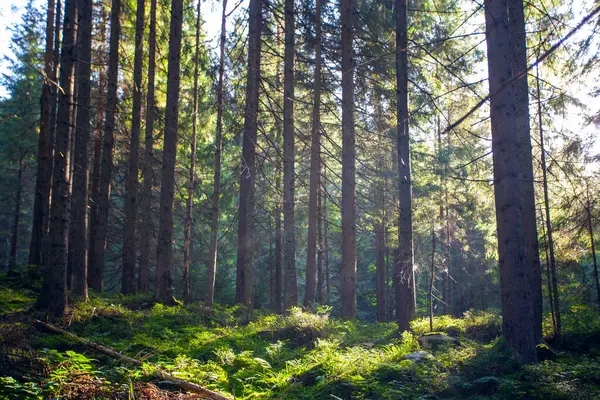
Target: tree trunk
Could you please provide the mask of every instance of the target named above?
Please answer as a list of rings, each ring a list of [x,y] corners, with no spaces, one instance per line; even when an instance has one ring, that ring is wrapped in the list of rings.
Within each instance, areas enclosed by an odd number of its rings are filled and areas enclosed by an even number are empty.
[[[435,260],[436,242],[435,225],[435,221],[433,221],[431,231],[431,244],[432,248],[431,253],[430,276],[428,292],[428,312],[429,320],[430,332],[433,332],[433,292],[435,276]]]
[[[559,342],[562,336],[561,315],[559,305],[556,261],[554,249],[553,232],[549,201],[547,174],[546,159],[544,141],[543,124],[542,109],[540,93],[540,87],[539,68],[536,68],[536,85],[538,113],[539,135],[542,175],[543,173],[543,189],[545,210],[547,241],[550,259],[550,264],[552,279],[552,284],[554,307],[554,315],[556,324],[555,329],[555,337]]]
[[[122,280],[121,290],[123,294],[135,293],[137,287],[135,279],[136,261],[136,235],[138,200],[137,196],[138,188],[139,159],[142,111],[142,84],[144,29],[145,25],[145,0],[137,0],[136,17],[135,40],[134,58],[132,114],[132,121],[128,170],[126,180],[126,188],[124,212],[125,216]]]
[[[52,186],[54,166],[54,154],[58,95],[58,71],[60,64],[60,56],[62,25],[61,0],[57,0],[54,31],[54,40],[53,65],[50,90],[49,119],[49,144],[46,148],[46,155],[48,162],[47,168],[44,172],[44,179],[48,186],[48,191],[43,193],[44,197],[44,207],[45,213],[43,219],[40,262],[42,266],[42,271],[44,275],[42,290],[35,304],[35,308],[43,308],[47,306],[49,300],[48,296],[50,291],[48,286],[51,280],[50,275],[50,262],[51,242],[49,233],[50,221],[50,212],[52,193]]]
[[[88,287],[97,290],[101,289],[102,283],[100,277],[96,275],[96,270],[93,266],[93,261],[95,258],[95,249],[93,240],[98,222],[98,208],[100,188],[100,182],[103,133],[102,123],[104,115],[105,84],[106,76],[104,64],[105,64],[105,48],[107,13],[103,3],[100,3],[101,11],[101,20],[100,37],[98,40],[100,44],[96,63],[100,65],[98,83],[98,93],[93,157],[93,169],[91,183],[91,192],[89,202],[90,208],[88,242]]]
[[[75,130],[75,148],[73,172],[73,191],[72,195],[71,224],[72,233],[71,238],[76,238],[77,245],[71,245],[72,253],[73,283],[72,289],[73,294],[87,299],[88,293],[87,281],[88,277],[88,201],[89,173],[88,162],[89,158],[88,149],[91,127],[90,123],[91,93],[91,57],[92,35],[92,12],[93,6],[91,0],[79,0],[78,39],[77,49],[78,53],[77,84],[78,84],[77,119]]]
[[[519,165],[521,184],[521,198],[523,210],[525,242],[528,267],[528,277],[531,290],[534,332],[536,341],[540,343],[543,339],[542,330],[542,287],[537,226],[532,158],[532,152],[530,127],[528,75],[524,74],[513,85],[513,90],[516,106],[516,122],[518,135]],[[523,0],[508,0],[509,12],[509,28],[512,52],[512,61],[513,77],[527,70],[527,49]]]
[[[19,230],[21,209],[22,187],[22,178],[24,166],[23,165],[23,161],[25,154],[21,153],[19,159],[19,166],[17,174],[17,190],[15,196],[15,207],[12,230],[11,237],[10,251],[9,258],[9,269],[15,269],[17,265],[18,242],[19,236]]]
[[[386,277],[385,252],[385,224],[383,221],[377,224],[376,228],[376,287],[377,309],[376,317],[378,322],[386,322]]]
[[[341,42],[342,64],[342,199],[341,203],[342,223],[342,254],[341,277],[341,314],[342,318],[350,319],[355,318],[356,314],[356,203],[355,166],[354,104],[354,90],[353,73],[354,69],[353,34],[353,0],[341,0],[341,17],[342,31]]]
[[[106,239],[108,228],[108,217],[110,205],[110,186],[113,168],[113,158],[114,134],[116,122],[118,95],[119,42],[121,29],[120,17],[121,7],[121,0],[112,0],[112,4],[110,18],[111,24],[108,72],[108,80],[106,98],[105,119],[99,184],[97,218],[93,237],[91,245],[95,247],[93,251],[94,258],[89,260],[89,270],[94,272],[93,289],[99,292],[103,291],[105,262]]]
[[[276,168],[276,206],[275,212],[276,224],[275,231],[276,229],[275,246],[275,299],[276,307],[275,309],[277,313],[282,314],[283,312],[283,282],[282,259],[282,231],[281,208],[281,163],[278,157]]]
[[[237,272],[236,281],[236,302],[246,305],[249,309],[253,309],[254,281],[253,253],[254,231],[254,192],[256,167],[255,162],[256,155],[255,150],[258,126],[258,93],[260,74],[261,39],[262,21],[262,6],[263,0],[250,0],[249,12],[248,55],[248,69],[246,87],[246,99],[241,172],[240,181],[239,215],[238,236]]]
[[[324,247],[323,251],[324,255],[325,271],[324,269],[325,299],[325,304],[330,304],[331,300],[330,275],[329,266],[329,247],[328,243],[329,229],[329,224],[327,204],[327,185],[326,172],[327,168],[325,160],[321,160],[321,164],[323,169],[322,180],[322,206],[324,238]]]
[[[54,56],[54,24],[56,0],[48,0],[47,18],[46,25],[44,61],[44,82],[41,99],[40,130],[38,145],[36,182],[35,189],[31,239],[28,264],[32,265],[41,266],[42,262],[42,241],[47,232],[45,221],[48,219],[49,204],[51,187],[52,155],[54,128],[51,124],[51,116],[54,112],[53,104],[55,104],[54,92],[56,77],[53,72]]]
[[[46,306],[50,314],[60,317],[64,314],[67,304],[67,289],[66,272],[67,266],[70,205],[68,171],[69,149],[71,130],[71,117],[73,110],[73,78],[75,62],[75,32],[76,0],[66,0],[60,66],[60,83],[61,91],[59,91],[56,137],[54,159],[54,167],[52,197],[50,215],[50,253],[48,294]],[[40,297],[44,296],[43,292]]]
[[[531,296],[528,278],[529,265],[527,261],[521,197],[521,186],[518,161],[519,139],[516,122],[516,109],[513,88],[509,86],[500,91],[504,84],[512,79],[511,56],[507,9],[507,1],[485,0],[486,38],[488,49],[488,62],[490,93],[497,93],[490,101],[494,179],[501,292],[503,324],[503,332],[516,358],[522,362],[536,362],[536,355]]]
[[[155,299],[165,304],[173,304],[172,281],[173,226],[173,213],[175,169],[179,114],[180,67],[182,35],[183,0],[172,0],[170,29],[166,111],[165,116],[164,139],[159,216],[159,227],[157,243],[157,254]]]
[[[153,141],[155,114],[155,78],[156,56],[156,19],[157,5],[156,0],[151,0],[150,5],[149,42],[147,96],[146,101],[146,115],[145,148],[143,170],[143,183],[141,201],[142,210],[149,211],[142,213],[140,231],[140,248],[145,250],[140,252],[139,288],[142,293],[148,293],[150,288],[149,276],[150,262],[150,248],[154,232],[152,214],[150,211],[152,208],[152,189],[154,182],[154,170]]]
[[[594,268],[594,276],[597,292],[597,297],[599,307],[600,305],[600,285],[597,262],[595,244],[594,234],[592,221],[591,204],[589,194],[589,188],[587,188],[587,202],[586,207],[587,227],[588,233],[590,237],[590,243],[592,255],[593,264]]]
[[[396,306],[396,317],[400,332],[410,330],[410,321],[414,318],[415,310],[415,291],[413,263],[412,200],[411,169],[408,115],[408,81],[407,32],[406,0],[396,0],[396,61],[397,131],[399,195],[399,216],[398,221],[399,243],[398,260],[395,268],[394,279]]]
[[[209,257],[208,274],[205,302],[205,306],[209,307],[213,306],[215,286],[217,259],[219,208],[220,194],[221,168],[222,137],[223,123],[223,91],[224,83],[226,32],[226,14],[227,0],[223,0],[221,26],[220,51],[219,78],[217,96],[217,125],[215,141],[215,166],[211,218],[211,244]]]
[[[548,297],[550,305],[551,314],[553,326],[554,333],[556,334],[556,320],[554,306],[551,281],[550,262],[548,240],[546,233],[545,227],[544,214],[540,209],[540,214],[542,221],[541,225],[542,227],[542,233],[544,240],[546,271]]]
[[[317,249],[317,207],[320,176],[320,148],[321,144],[320,131],[320,108],[321,86],[321,19],[320,0],[316,0],[315,7],[315,67],[313,81],[314,83],[313,98],[311,142],[310,177],[309,202],[307,249],[306,278],[305,295],[303,305],[307,306],[314,302],[315,290],[315,265]]]
[[[324,304],[324,287],[323,264],[323,224],[322,201],[323,201],[322,186],[320,182],[319,184],[317,204],[317,289],[316,291],[317,299],[316,299],[319,304]],[[319,170],[319,175],[321,172]]]
[[[284,283],[285,287],[284,311],[298,304],[298,293],[295,254],[296,249],[295,236],[295,216],[294,212],[295,202],[294,196],[295,190],[295,159],[294,104],[294,75],[295,53],[294,37],[295,31],[294,0],[285,0],[285,41],[284,64],[284,174],[283,182],[284,188],[283,216],[284,220]],[[312,288],[309,294],[309,300],[314,301],[315,276],[314,259],[310,278],[312,283],[308,286]],[[309,278],[309,271],[307,271],[307,281]]]
[[[185,304],[189,304],[190,300],[190,284],[189,279],[190,257],[190,249],[192,228],[193,216],[193,201],[195,189],[195,172],[196,158],[197,136],[198,100],[199,59],[200,41],[201,5],[201,1],[199,0],[197,6],[195,55],[194,60],[194,81],[193,104],[193,117],[192,130],[190,164],[188,184],[188,193],[185,225],[184,228],[184,243],[183,254],[184,258],[183,267],[183,295]]]

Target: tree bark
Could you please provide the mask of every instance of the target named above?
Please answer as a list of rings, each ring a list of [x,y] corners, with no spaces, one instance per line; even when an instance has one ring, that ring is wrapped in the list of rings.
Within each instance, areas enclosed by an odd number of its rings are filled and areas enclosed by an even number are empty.
[[[77,83],[78,87],[77,120],[75,131],[75,148],[73,172],[73,190],[72,194],[71,225],[72,233],[71,238],[76,238],[78,245],[71,245],[72,253],[73,283],[72,290],[74,295],[81,296],[86,300],[88,295],[88,204],[89,170],[88,162],[89,158],[88,149],[91,127],[90,123],[91,95],[91,57],[92,35],[92,13],[93,5],[91,0],[78,0],[79,4],[78,11],[79,15],[78,22],[78,42],[77,46],[78,54]]]
[[[322,204],[323,198],[321,182],[319,184],[317,204],[317,282],[316,299],[319,304],[324,304],[324,287],[323,264],[323,221]],[[318,172],[321,174],[321,171]]]
[[[183,267],[183,295],[185,304],[189,304],[190,300],[190,284],[189,279],[190,257],[191,238],[193,217],[193,201],[195,189],[195,174],[196,158],[197,136],[198,102],[199,57],[200,43],[201,2],[199,0],[197,6],[195,55],[194,60],[194,81],[193,104],[193,117],[192,130],[190,164],[188,183],[188,194],[186,208],[186,217],[184,229],[184,243],[183,254],[184,258]]]
[[[550,305],[551,314],[553,326],[554,333],[556,334],[556,322],[554,306],[553,297],[550,268],[550,261],[548,240],[545,228],[545,223],[544,214],[540,209],[540,214],[542,221],[541,225],[542,229],[542,233],[544,240],[545,259],[546,265],[546,273],[547,283],[548,297]]]
[[[285,288],[284,305],[284,311],[298,304],[298,292],[295,253],[296,249],[295,234],[295,215],[294,211],[295,203],[295,159],[294,104],[294,76],[295,54],[294,36],[295,32],[294,0],[285,0],[285,41],[284,64],[284,180],[284,190],[283,215],[284,219],[284,281]],[[309,294],[309,300],[314,301],[314,282],[315,274],[313,261],[313,268],[310,276],[312,289]],[[307,271],[307,281],[309,278]]]
[[[140,231],[140,248],[145,250],[140,252],[139,283],[139,288],[142,293],[148,293],[150,289],[149,275],[150,265],[150,249],[154,231],[153,224],[152,213],[148,211],[152,209],[152,189],[154,182],[154,170],[153,141],[155,114],[155,78],[156,56],[156,19],[157,5],[156,0],[151,0],[150,5],[149,38],[148,44],[149,48],[148,61],[148,75],[146,105],[146,116],[145,147],[143,167],[143,183],[141,201],[142,209],[149,212],[142,213]]]
[[[331,300],[330,275],[329,266],[329,244],[328,240],[329,232],[329,222],[327,204],[327,183],[326,174],[327,168],[325,160],[321,160],[321,164],[323,169],[322,180],[322,206],[324,238],[324,247],[323,251],[324,255],[325,271],[324,269],[325,299],[325,304],[330,304]]]
[[[11,237],[10,251],[9,258],[9,269],[15,269],[17,265],[18,242],[19,236],[19,232],[21,208],[22,188],[22,178],[24,166],[23,161],[25,154],[21,153],[19,157],[19,165],[17,173],[17,190],[15,196],[15,207],[12,230]]]
[[[354,63],[353,38],[353,0],[341,0],[341,17],[342,31],[341,42],[342,64],[342,199],[341,204],[342,222],[342,254],[341,277],[341,318],[351,319],[356,317],[356,194],[355,171],[355,145],[354,122],[354,83],[353,79]]]
[[[253,252],[254,244],[254,192],[256,167],[255,163],[256,156],[255,149],[258,126],[258,93],[260,74],[261,39],[262,19],[262,6],[263,0],[250,0],[249,12],[248,55],[248,68],[246,88],[246,100],[240,184],[237,267],[236,286],[236,301],[245,305],[251,310],[254,305],[254,279]]]
[[[280,195],[281,191],[281,163],[278,157],[276,168],[276,203],[275,214],[276,224],[275,231],[276,229],[275,242],[275,293],[276,313],[283,314],[283,282],[282,259],[282,227],[281,210],[282,196]]]
[[[590,244],[591,248],[593,265],[594,269],[594,277],[596,286],[597,294],[598,305],[600,308],[600,284],[596,254],[594,234],[592,219],[591,206],[589,191],[589,187],[587,187],[587,181],[586,183],[587,197],[586,210],[587,228],[590,239]]]
[[[503,323],[503,332],[514,355],[520,362],[536,362],[536,344],[532,319],[533,315],[529,279],[529,267],[526,250],[521,197],[521,182],[518,163],[519,137],[517,130],[514,90],[510,85],[499,92],[505,83],[512,79],[511,57],[511,44],[509,34],[507,8],[507,0],[485,0],[486,38],[488,49],[488,62],[490,93],[499,93],[490,99],[494,177],[499,262]]]
[[[543,173],[543,186],[546,226],[547,242],[550,259],[550,264],[552,279],[552,285],[554,306],[555,328],[555,337],[560,342],[562,335],[561,315],[559,305],[556,261],[554,249],[553,232],[549,201],[545,147],[544,142],[543,121],[541,100],[540,93],[540,87],[539,68],[536,68],[536,85],[538,113],[539,135],[542,175]]]
[[[35,189],[31,239],[28,264],[32,265],[41,266],[42,260],[42,244],[43,238],[47,231],[45,221],[48,215],[51,186],[52,154],[54,131],[54,126],[51,126],[51,116],[54,112],[53,107],[55,97],[53,95],[56,84],[56,77],[53,73],[54,55],[54,24],[56,0],[48,0],[45,40],[44,65],[44,82],[41,99],[40,128],[37,158],[37,172]]]
[[[378,322],[386,322],[386,277],[385,252],[385,222],[383,221],[376,225],[376,241],[375,245],[376,249],[376,294],[377,304],[376,317]]]
[[[433,292],[435,277],[435,260],[436,242],[435,225],[435,221],[433,221],[431,231],[431,244],[432,248],[431,253],[431,257],[430,272],[428,294],[428,312],[429,320],[430,332],[433,332],[433,313],[434,315],[433,306]]]
[[[175,169],[179,114],[180,67],[182,35],[183,0],[172,0],[170,29],[167,95],[167,104],[165,117],[164,138],[159,217],[159,227],[157,243],[157,256],[155,297],[157,301],[166,304],[173,304],[172,281],[173,223],[173,213]]]
[[[211,240],[208,269],[207,274],[208,275],[205,302],[205,306],[210,307],[213,305],[214,297],[217,261],[218,233],[219,209],[220,193],[221,169],[222,136],[223,124],[223,95],[225,66],[226,22],[226,14],[227,0],[223,0],[221,26],[220,50],[219,77],[217,96],[217,122],[215,142],[215,165],[213,191],[211,218]]]
[[[139,160],[142,110],[142,84],[144,31],[145,25],[145,0],[137,0],[136,17],[135,40],[134,58],[132,114],[132,120],[130,146],[128,169],[126,181],[125,208],[124,206],[125,218],[122,280],[121,291],[124,294],[136,293],[137,285],[135,280],[136,260],[136,231],[137,225]]]
[[[47,191],[42,187],[44,213],[42,221],[42,229],[41,244],[39,260],[44,277],[42,290],[35,303],[35,307],[40,309],[46,307],[48,302],[50,277],[50,256],[51,246],[49,233],[50,219],[50,212],[54,163],[54,153],[56,126],[58,94],[58,71],[60,64],[60,51],[62,42],[61,38],[62,28],[62,0],[57,0],[54,27],[54,39],[53,62],[52,74],[50,80],[50,95],[48,127],[48,144],[46,147],[46,153],[47,167],[44,171],[44,175],[43,179],[47,185]],[[37,257],[30,250],[30,257]],[[36,190],[36,196],[40,194]]]
[[[317,211],[318,193],[320,181],[320,148],[321,144],[320,131],[320,108],[321,86],[321,0],[316,0],[315,7],[315,67],[313,79],[314,84],[313,95],[311,142],[310,177],[309,202],[307,248],[306,277],[305,295],[303,303],[305,307],[314,302],[315,290],[315,265],[317,249],[317,229],[318,221]]]
[[[415,290],[413,262],[412,201],[411,168],[408,114],[408,80],[407,31],[406,0],[396,0],[396,69],[397,125],[397,131],[399,195],[399,206],[398,229],[399,235],[398,258],[394,274],[394,278],[396,310],[396,317],[400,332],[410,330],[410,321],[414,318],[415,308]]]
[[[75,22],[77,9],[75,0],[66,0],[60,65],[60,85],[61,89],[59,93],[56,136],[54,159],[54,168],[50,217],[50,245],[49,282],[47,286],[48,292],[46,307],[49,313],[60,318],[64,314],[67,304],[67,273],[68,242],[70,210],[69,182],[68,177],[71,128],[71,117],[73,110],[73,88],[75,60]],[[39,297],[45,297],[42,291]]]
[[[117,112],[118,92],[119,43],[121,28],[120,18],[121,6],[121,0],[112,0],[112,4],[110,18],[111,24],[107,86],[104,131],[103,139],[98,198],[97,219],[93,236],[93,259],[89,259],[89,270],[94,272],[93,289],[99,292],[103,291],[104,281],[106,239],[108,228],[108,217],[110,205],[110,186],[113,169],[113,158],[114,136]]]
[[[95,250],[93,238],[95,234],[95,230],[98,223],[98,210],[100,187],[101,161],[102,153],[103,131],[102,123],[104,116],[104,111],[106,72],[104,65],[105,63],[105,48],[107,13],[103,3],[100,3],[101,11],[101,24],[99,41],[100,45],[96,61],[100,66],[99,70],[97,107],[93,159],[93,169],[91,183],[91,192],[89,202],[90,206],[88,244],[88,287],[97,290],[103,286],[99,276],[97,276],[96,269],[92,267],[95,256],[94,250]]]
[[[537,342],[542,342],[542,287],[535,200],[530,124],[528,75],[525,74],[513,84],[513,89],[516,106],[516,122],[518,135],[519,165],[521,184],[521,198],[523,210],[525,242],[528,267],[528,276],[532,300],[533,320],[535,338]],[[512,52],[512,61],[513,77],[527,70],[527,48],[523,0],[508,0],[509,12],[509,29]]]

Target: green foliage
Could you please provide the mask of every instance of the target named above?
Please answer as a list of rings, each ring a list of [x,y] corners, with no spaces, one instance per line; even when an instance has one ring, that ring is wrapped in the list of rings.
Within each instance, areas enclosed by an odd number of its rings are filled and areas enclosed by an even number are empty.
[[[43,394],[43,390],[39,385],[34,382],[20,382],[9,376],[10,377],[0,377],[0,400],[10,400],[14,399],[33,400],[41,400],[44,398]]]

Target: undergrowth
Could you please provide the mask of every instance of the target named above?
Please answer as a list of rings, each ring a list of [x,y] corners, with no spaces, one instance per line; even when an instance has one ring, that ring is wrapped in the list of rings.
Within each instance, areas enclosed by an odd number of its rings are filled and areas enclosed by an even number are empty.
[[[412,332],[398,336],[395,324],[340,320],[329,317],[330,309],[322,308],[309,312],[296,307],[283,317],[259,310],[249,314],[243,307],[215,307],[210,313],[198,304],[167,307],[154,303],[151,298],[139,296],[91,297],[87,303],[77,303],[60,324],[69,331],[143,361],[142,368],[123,364],[61,336],[41,333],[26,323],[26,313],[21,324],[0,323],[0,352],[12,368],[0,368],[0,399],[83,398],[153,398],[143,393],[159,393],[151,383],[153,370],[158,367],[181,379],[199,384],[236,399],[451,399],[600,399],[600,361],[592,355],[558,350],[555,359],[524,367],[514,362],[500,334],[502,321],[495,312],[468,312],[461,318],[442,316],[434,318],[434,330],[459,338],[461,346],[444,346],[432,351],[433,356],[414,361],[404,358],[407,354],[422,351],[417,338],[429,332],[429,321],[425,318],[412,321]],[[2,290],[0,294],[0,307],[6,315],[25,312],[33,300],[31,292]],[[26,365],[12,354],[19,351],[29,354]],[[589,337],[597,332],[588,327],[583,331]]]

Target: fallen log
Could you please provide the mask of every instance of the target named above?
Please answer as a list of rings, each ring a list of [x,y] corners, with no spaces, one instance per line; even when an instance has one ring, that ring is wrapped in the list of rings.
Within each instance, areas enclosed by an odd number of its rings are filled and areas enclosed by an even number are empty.
[[[53,333],[63,335],[77,342],[94,350],[127,363],[138,366],[143,366],[142,361],[130,357],[122,354],[115,350],[76,335],[72,333],[48,323],[36,320],[36,324],[40,327],[45,329]],[[231,400],[231,399],[201,386],[187,381],[182,380],[156,367],[155,366],[152,373],[155,378],[171,381],[169,383],[180,389],[199,394],[210,400]]]

